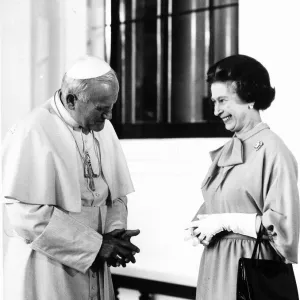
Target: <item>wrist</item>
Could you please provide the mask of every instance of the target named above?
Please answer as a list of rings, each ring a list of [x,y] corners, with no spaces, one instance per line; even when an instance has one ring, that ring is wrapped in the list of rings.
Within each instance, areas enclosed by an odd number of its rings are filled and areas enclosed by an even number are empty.
[[[257,232],[258,232],[256,229],[258,225],[258,231],[260,225],[261,220],[256,213],[227,213],[223,215],[223,228],[228,231],[232,231],[232,232],[248,236],[255,238],[257,237]]]

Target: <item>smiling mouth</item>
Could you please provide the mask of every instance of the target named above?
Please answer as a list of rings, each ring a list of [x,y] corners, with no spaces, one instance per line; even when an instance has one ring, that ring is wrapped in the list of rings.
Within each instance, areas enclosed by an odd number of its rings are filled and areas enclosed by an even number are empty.
[[[223,122],[225,123],[229,121],[230,120],[232,116],[230,116],[232,115],[228,116],[224,118],[222,118]]]

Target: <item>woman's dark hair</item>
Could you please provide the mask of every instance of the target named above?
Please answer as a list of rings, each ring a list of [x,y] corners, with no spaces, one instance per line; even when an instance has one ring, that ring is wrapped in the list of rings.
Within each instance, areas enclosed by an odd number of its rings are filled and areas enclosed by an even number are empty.
[[[232,55],[221,60],[210,67],[207,73],[207,81],[210,85],[215,82],[223,82],[232,81],[235,85],[237,95],[243,100],[248,103],[254,102],[254,108],[258,110],[265,110],[270,106],[275,96],[275,88],[272,88],[270,84],[270,80],[268,72],[262,64],[256,60],[248,56],[242,55]]]

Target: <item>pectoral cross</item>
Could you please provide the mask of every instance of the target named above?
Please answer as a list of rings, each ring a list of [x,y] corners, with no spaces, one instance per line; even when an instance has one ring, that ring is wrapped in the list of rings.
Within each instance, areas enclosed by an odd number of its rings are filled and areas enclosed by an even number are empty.
[[[94,179],[92,178],[97,178],[98,176],[98,175],[94,173],[92,168],[90,156],[88,152],[86,151],[85,150],[84,159],[84,177],[87,178],[88,178],[89,188],[93,191],[95,191],[95,186]]]

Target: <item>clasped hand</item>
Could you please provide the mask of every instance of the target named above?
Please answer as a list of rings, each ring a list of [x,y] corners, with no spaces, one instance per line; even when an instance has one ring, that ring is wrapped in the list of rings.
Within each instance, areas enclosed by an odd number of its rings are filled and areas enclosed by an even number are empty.
[[[117,267],[121,265],[126,268],[126,264],[130,262],[135,263],[135,259],[134,255],[140,252],[140,249],[136,246],[130,241],[131,237],[136,236],[140,233],[140,230],[134,230],[116,229],[111,232],[103,234],[103,239],[101,247],[99,252],[92,267],[94,269],[98,268],[100,262],[107,262],[107,265]]]
[[[200,243],[205,246],[208,246],[214,236],[218,233],[224,230],[225,230],[224,226],[222,223],[221,215],[219,214],[210,214],[212,215],[204,214],[200,214],[196,216],[198,220],[195,220],[191,222],[186,230],[186,235],[185,240],[192,240],[194,246],[198,245]]]

